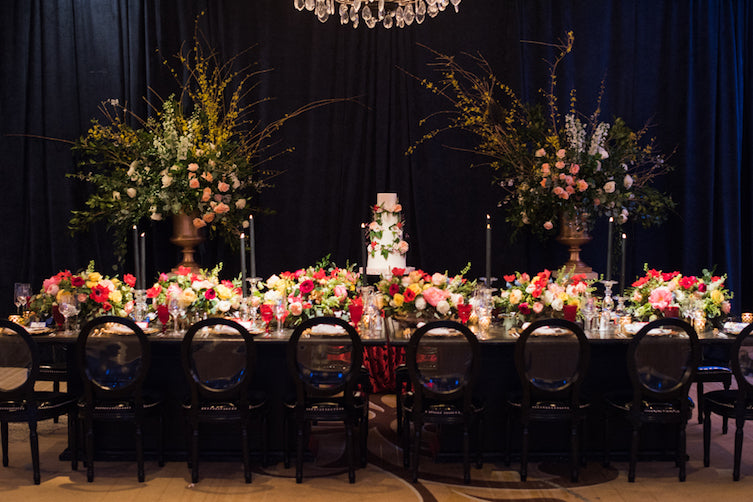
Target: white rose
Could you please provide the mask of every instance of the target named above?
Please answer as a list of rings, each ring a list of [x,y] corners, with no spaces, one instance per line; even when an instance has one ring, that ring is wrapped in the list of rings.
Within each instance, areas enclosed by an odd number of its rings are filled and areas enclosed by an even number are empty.
[[[545,305],[551,305],[555,297],[553,293],[551,291],[547,290],[545,291],[544,291],[542,295],[542,299]]]
[[[625,189],[630,189],[632,186],[633,182],[633,178],[628,174],[626,175],[625,176],[623,182]]]
[[[445,300],[442,300],[437,303],[436,308],[437,312],[441,315],[445,315],[449,312],[450,308],[450,304]]]
[[[277,275],[273,275],[268,278],[266,282],[266,286],[270,289],[274,289],[277,283],[278,283],[280,279]]]
[[[231,302],[227,300],[222,300],[218,302],[217,306],[218,310],[224,313],[228,312],[231,308]]]
[[[425,309],[427,304],[426,301],[423,296],[417,296],[415,300],[414,301],[414,305],[417,310],[423,310]]]
[[[526,287],[526,293],[531,294],[536,290],[536,286],[532,283]]]
[[[509,300],[512,305],[515,305],[519,303],[522,299],[522,292],[518,289],[513,289],[509,296]]]
[[[562,311],[564,304],[563,300],[559,298],[554,298],[551,303],[551,307],[556,311]]]
[[[171,176],[167,175],[163,175],[162,178],[162,187],[165,188],[169,187],[172,183],[173,182],[173,178]]]
[[[440,286],[446,283],[447,279],[445,275],[440,273],[434,273],[431,278],[431,280],[432,284],[436,286]]]
[[[609,181],[604,185],[603,190],[607,193],[612,193],[616,190],[616,185],[614,181]]]
[[[136,189],[131,187],[126,190],[127,195],[131,198],[135,198],[137,193]]]
[[[138,164],[138,161],[133,161],[130,165],[127,174],[128,177],[132,177],[134,175],[136,168]]]
[[[267,303],[277,303],[282,298],[282,294],[276,290],[268,290],[264,295],[264,302]]]
[[[456,293],[454,293],[450,295],[450,301],[453,306],[456,306],[465,302],[462,294]]]

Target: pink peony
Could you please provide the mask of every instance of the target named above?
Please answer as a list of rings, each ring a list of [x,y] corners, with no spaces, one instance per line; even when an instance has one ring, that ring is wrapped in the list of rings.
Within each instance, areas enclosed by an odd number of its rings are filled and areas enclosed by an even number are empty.
[[[665,286],[660,286],[655,289],[650,293],[649,298],[649,302],[654,309],[663,310],[670,305],[673,299],[673,295],[671,290]]]
[[[425,299],[431,306],[436,307],[439,302],[447,298],[448,294],[447,292],[438,288],[432,286],[423,291],[422,294]]]

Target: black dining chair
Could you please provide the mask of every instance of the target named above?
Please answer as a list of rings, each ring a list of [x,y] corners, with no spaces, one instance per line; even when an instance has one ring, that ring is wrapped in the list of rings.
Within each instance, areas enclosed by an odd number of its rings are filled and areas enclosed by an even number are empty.
[[[190,454],[192,483],[199,482],[199,427],[201,423],[236,424],[240,426],[240,446],[242,454],[245,482],[251,483],[249,441],[249,426],[254,418],[261,423],[260,433],[262,445],[262,463],[266,466],[267,402],[263,395],[256,393],[252,395],[249,389],[254,373],[256,353],[253,337],[243,326],[234,321],[221,318],[210,318],[191,325],[183,338],[181,346],[181,358],[185,376],[190,388],[190,399],[183,404],[190,430]]]
[[[733,374],[730,365],[728,354],[726,360],[717,360],[711,357],[707,357],[706,352],[713,350],[719,352],[724,352],[727,347],[710,347],[702,351],[701,360],[694,379],[696,386],[696,408],[698,423],[703,423],[704,411],[705,407],[704,402],[704,383],[721,383],[725,390],[729,390],[731,386]],[[725,434],[728,432],[728,417],[723,416],[722,433]]]
[[[303,457],[306,434],[313,422],[343,422],[345,427],[346,449],[349,483],[355,483],[356,445],[359,451],[360,465],[365,465],[367,448],[369,393],[368,375],[363,370],[363,347],[357,331],[346,321],[333,317],[319,317],[306,320],[294,329],[287,346],[287,359],[289,372],[295,385],[295,398],[285,403],[286,409],[284,430],[284,465],[289,467],[289,427],[291,423],[295,425],[296,448],[296,482],[301,484],[303,476]],[[353,439],[357,435],[358,441]]]
[[[0,319],[0,423],[2,450],[2,462],[4,467],[9,466],[9,423],[28,423],[34,483],[41,484],[40,461],[37,427],[39,421],[57,418],[62,415],[68,415],[68,441],[71,452],[71,468],[77,471],[77,441],[76,398],[68,393],[35,391],[34,386],[39,373],[39,351],[36,343],[24,327],[4,319]]]
[[[484,408],[474,397],[474,388],[477,382],[479,366],[479,347],[477,337],[466,326],[454,321],[434,321],[419,327],[412,335],[406,350],[406,364],[412,390],[403,397],[403,450],[405,467],[412,469],[413,483],[418,480],[421,437],[423,426],[428,423],[462,427],[463,461],[464,483],[470,483],[470,431],[475,432],[477,440],[477,465],[481,464],[480,444],[481,418]]]
[[[676,444],[676,464],[679,468],[679,480],[684,481],[686,477],[686,426],[692,412],[689,390],[697,369],[700,357],[700,345],[697,334],[693,327],[685,321],[674,318],[662,318],[646,324],[638,331],[629,344],[627,355],[627,367],[632,387],[632,395],[614,393],[605,395],[604,440],[604,465],[609,465],[609,421],[612,415],[620,415],[628,419],[632,427],[628,481],[634,482],[642,426],[652,424],[675,424],[678,429]]]
[[[736,428],[735,432],[733,474],[733,480],[737,482],[740,478],[742,448],[743,442],[743,429],[746,421],[753,420],[753,335],[753,324],[748,324],[737,337],[732,348],[731,368],[738,388],[734,390],[727,389],[708,392],[704,395],[704,424],[703,431],[704,453],[704,466],[708,467],[710,463],[711,415],[716,414],[726,419],[734,419]]]
[[[528,472],[529,440],[530,425],[534,422],[564,422],[570,424],[570,461],[571,481],[577,482],[579,475],[579,461],[580,429],[591,404],[582,398],[580,389],[588,368],[590,357],[590,344],[582,328],[573,322],[562,319],[546,319],[532,322],[522,333],[516,342],[515,351],[515,364],[522,391],[511,394],[507,401],[508,414],[506,435],[507,439],[506,455],[509,460],[513,417],[517,417],[522,427],[522,436],[520,462],[520,481],[526,481]]]
[[[76,359],[83,387],[83,395],[79,403],[79,417],[83,424],[86,451],[87,481],[92,482],[94,478],[94,459],[95,441],[93,425],[95,421],[110,422],[123,422],[133,424],[135,431],[135,446],[138,482],[144,482],[144,450],[143,429],[145,418],[157,418],[159,422],[157,454],[159,466],[164,466],[163,429],[163,399],[161,393],[144,389],[144,381],[151,365],[150,341],[140,327],[130,319],[112,316],[103,316],[92,320],[82,327],[76,345]]]

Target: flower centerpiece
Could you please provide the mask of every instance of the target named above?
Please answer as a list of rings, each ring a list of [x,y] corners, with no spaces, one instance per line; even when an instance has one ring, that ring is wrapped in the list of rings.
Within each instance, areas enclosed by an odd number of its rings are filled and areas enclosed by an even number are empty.
[[[243,104],[253,86],[251,80],[262,72],[233,71],[237,56],[222,64],[214,51],[203,46],[196,34],[190,50],[182,49],[176,56],[181,68],[169,68],[179,83],[179,93],[149,107],[155,114],[143,120],[113,98],[100,106],[106,120],[103,124],[95,119],[89,131],[75,142],[73,149],[79,153],[81,172],[70,175],[93,185],[93,192],[86,201],[86,209],[74,211],[69,225],[73,231],[83,230],[98,221],[104,221],[115,234],[118,255],[125,255],[127,231],[142,220],[160,220],[169,215],[188,215],[196,229],[205,227],[224,238],[232,246],[237,245],[237,236],[248,223],[254,198],[266,185],[273,172],[259,168],[262,164],[284,151],[269,151],[268,139],[289,119],[330,101],[314,102],[265,125],[251,116],[253,105]],[[181,81],[178,74],[188,76]]]
[[[233,311],[239,308],[242,296],[240,280],[219,280],[219,274],[222,268],[222,263],[210,270],[202,270],[198,273],[194,273],[189,267],[179,267],[175,273],[169,274],[161,273],[155,283],[147,291],[147,298],[151,299],[151,310],[156,311],[160,308],[169,308],[171,301],[176,300],[179,308],[189,315],[200,314],[219,316],[229,315]]]
[[[588,294],[594,289],[583,274],[575,274],[569,273],[563,268],[554,275],[547,269],[532,276],[526,273],[517,272],[503,277],[506,282],[505,288],[495,299],[495,307],[512,320],[511,324],[516,324],[530,320],[536,317],[563,317],[563,312],[567,305],[576,307],[579,311],[585,303]]]
[[[273,275],[251,292],[261,304],[272,306],[283,300],[287,306],[286,325],[294,326],[307,319],[315,317],[336,315],[348,311],[349,304],[358,298],[358,286],[360,282],[360,275],[350,266],[340,268],[326,257],[315,265],[293,271],[288,271]]]
[[[628,309],[635,318],[647,320],[653,320],[667,314],[669,307],[677,307],[683,317],[692,317],[700,313],[706,319],[719,320],[730,313],[733,294],[726,286],[726,275],[717,276],[705,268],[700,276],[684,276],[679,271],[665,272],[644,266],[645,274],[636,280],[626,292],[630,304]]]
[[[400,317],[414,317],[426,320],[456,317],[458,305],[467,303],[476,286],[476,281],[470,281],[464,277],[470,268],[470,264],[458,274],[451,276],[447,272],[430,274],[420,270],[393,269],[391,276],[382,278],[376,285],[377,290],[383,295],[383,310],[387,316]]]
[[[35,294],[30,301],[30,308],[40,319],[47,319],[52,318],[56,307],[67,296],[75,298],[78,302],[79,312],[78,316],[82,319],[89,319],[103,315],[127,316],[133,311],[133,289],[137,280],[132,274],[125,274],[122,280],[116,277],[108,277],[95,270],[95,265],[92,260],[84,271],[73,273],[69,270],[64,270],[44,280],[42,288],[39,293]]]
[[[618,226],[633,218],[646,225],[661,222],[674,204],[670,198],[651,186],[657,176],[670,170],[664,156],[657,151],[654,140],[647,138],[647,126],[634,132],[620,117],[607,122],[600,118],[600,95],[593,114],[585,115],[576,110],[575,90],[571,91],[571,101],[568,113],[560,113],[556,91],[558,65],[573,48],[574,38],[571,31],[564,42],[554,45],[560,52],[550,64],[549,88],[541,91],[544,103],[526,103],[519,99],[513,90],[495,77],[488,62],[481,56],[469,56],[479,72],[465,68],[457,58],[436,52],[435,68],[439,75],[438,80],[421,79],[422,86],[450,102],[451,108],[433,116],[444,117],[444,125],[428,132],[418,143],[426,141],[445,131],[454,129],[469,132],[475,140],[472,151],[487,159],[482,163],[491,167],[495,184],[503,191],[499,205],[505,210],[507,221],[517,229],[526,228],[542,236],[554,235],[563,217],[584,229],[591,228],[597,217],[612,217]],[[407,153],[415,151],[416,144]]]

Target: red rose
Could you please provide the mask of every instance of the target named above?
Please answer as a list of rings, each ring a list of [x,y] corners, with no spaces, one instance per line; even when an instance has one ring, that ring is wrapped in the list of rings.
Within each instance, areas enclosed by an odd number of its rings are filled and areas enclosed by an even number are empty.
[[[124,282],[131,287],[135,287],[136,282],[136,278],[134,275],[130,274],[125,274],[123,278]],[[73,278],[72,281],[73,283]]]
[[[85,284],[85,281],[82,277],[78,276],[72,276],[71,279],[71,285],[76,288],[81,287]]]
[[[214,289],[207,289],[204,294],[204,295],[207,300],[211,300],[215,298],[216,296]]]
[[[404,300],[408,302],[414,301],[416,297],[416,293],[411,289],[406,289],[404,293]]]
[[[176,274],[178,275],[185,276],[191,274],[191,269],[187,267],[183,266],[178,266],[178,268]]]
[[[312,280],[311,279],[307,279],[300,283],[299,289],[302,295],[303,294],[307,294],[314,290],[314,284]]]
[[[154,286],[148,289],[147,290],[147,298],[155,298],[161,293],[162,287],[160,284],[155,284]]]
[[[699,282],[698,285],[698,291],[702,293],[706,292],[707,287],[706,287],[705,283],[701,282]]]
[[[531,313],[531,309],[527,302],[525,302],[520,304],[519,303],[518,308],[519,312],[523,315],[530,315]]]
[[[684,289],[689,289],[693,287],[697,282],[697,278],[693,276],[685,276],[687,277],[682,277],[679,281],[679,285]]]
[[[399,285],[395,283],[391,283],[389,289],[389,294],[392,296],[399,293],[400,291],[400,285]]]
[[[111,310],[112,310],[112,305],[108,302],[104,302],[102,305],[102,307],[103,311],[108,312]]]
[[[326,278],[326,274],[325,270],[321,269],[317,270],[319,271],[314,272],[313,277],[313,278],[317,280],[321,280]]]
[[[405,268],[401,268],[395,267],[392,270],[392,274],[393,276],[402,277],[404,274],[405,276]]]
[[[505,275],[503,276],[504,280],[508,283],[514,283],[517,277],[513,274],[514,275]]]

